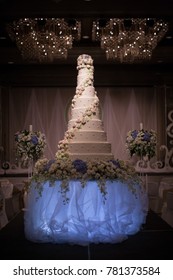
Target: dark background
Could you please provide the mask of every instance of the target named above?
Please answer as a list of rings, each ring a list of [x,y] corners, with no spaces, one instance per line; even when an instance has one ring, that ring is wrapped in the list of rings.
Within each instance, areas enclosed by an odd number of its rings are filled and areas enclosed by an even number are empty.
[[[152,85],[173,85],[173,17],[173,0],[156,1],[125,1],[123,0],[119,1],[109,0],[105,1],[93,0],[89,1],[79,0],[74,1],[66,0],[24,0],[0,0],[0,81],[1,85],[26,86],[30,85],[47,86],[76,86],[76,60],[79,55],[85,53],[91,55],[94,60],[95,72],[95,85],[106,86],[127,86],[131,85],[135,86]],[[138,64],[121,64],[115,61],[107,60],[104,51],[100,49],[100,42],[93,42],[91,38],[92,34],[92,22],[97,19],[108,19],[112,17],[121,17],[125,18],[136,17],[150,17],[161,18],[169,23],[169,29],[166,35],[153,52],[152,60]],[[73,47],[69,52],[67,60],[62,59],[56,60],[49,64],[29,63],[23,60],[14,42],[12,42],[8,36],[6,29],[6,24],[13,20],[18,19],[24,17],[62,17],[67,20],[76,18],[81,21],[82,39],[78,42],[74,42]],[[83,36],[89,36],[89,39],[83,39]]]

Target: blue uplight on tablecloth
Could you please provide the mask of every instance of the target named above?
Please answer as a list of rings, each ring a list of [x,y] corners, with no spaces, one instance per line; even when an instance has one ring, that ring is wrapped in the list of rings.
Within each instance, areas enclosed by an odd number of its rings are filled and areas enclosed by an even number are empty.
[[[43,243],[66,243],[82,245],[86,245],[90,243],[118,243],[128,238],[128,236],[137,233],[145,222],[148,209],[148,202],[147,195],[144,190],[139,184],[134,185],[136,191],[134,194],[128,187],[128,185],[119,181],[106,181],[106,187],[107,193],[105,198],[100,191],[96,181],[88,181],[83,189],[79,181],[69,181],[69,190],[66,194],[69,199],[68,203],[64,203],[61,191],[61,181],[57,180],[52,187],[48,181],[43,184],[43,190],[40,197],[38,191],[35,187],[36,183],[32,183],[31,189],[28,195],[25,216],[25,234],[27,239],[34,242]]]

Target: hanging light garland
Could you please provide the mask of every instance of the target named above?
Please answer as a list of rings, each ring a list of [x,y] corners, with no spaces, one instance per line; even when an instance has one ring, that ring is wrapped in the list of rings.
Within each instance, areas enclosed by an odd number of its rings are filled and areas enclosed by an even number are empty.
[[[73,40],[79,40],[81,35],[81,26],[79,21],[75,20],[69,20],[68,22],[63,19],[57,18],[23,18],[8,24],[7,28],[10,38],[17,43],[16,44],[22,55],[25,60],[33,61],[46,62],[51,62],[56,59],[63,58],[67,58],[68,54],[68,50],[72,48]]]
[[[165,35],[168,29],[168,24],[162,20],[158,20],[149,18],[132,18],[128,19],[118,18],[113,18],[107,21],[105,20],[98,20],[93,22],[92,37],[93,41],[100,41],[101,47],[105,51],[107,59],[112,59],[122,63],[131,63],[143,60],[148,60],[151,58],[153,50],[154,50],[158,43]]]

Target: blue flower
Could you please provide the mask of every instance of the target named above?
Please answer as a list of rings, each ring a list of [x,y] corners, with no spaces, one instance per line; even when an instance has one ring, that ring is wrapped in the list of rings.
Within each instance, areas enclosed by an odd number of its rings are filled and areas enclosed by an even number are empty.
[[[78,159],[72,162],[72,163],[77,171],[78,172],[82,173],[83,174],[87,172],[87,166],[86,162],[85,162],[82,160]]]
[[[110,162],[111,162],[118,168],[120,168],[121,167],[119,161],[117,160],[110,160]]]
[[[37,135],[36,137],[35,135],[31,137],[31,142],[35,145],[39,144],[38,143],[38,140]]]
[[[51,166],[55,161],[53,158],[51,161],[50,159],[46,165],[45,164],[44,171],[48,171]]]
[[[135,130],[133,131],[132,131],[131,135],[133,138],[134,140],[137,136],[138,134],[138,132],[139,131]]]
[[[151,137],[150,133],[149,133],[146,131],[143,136],[143,140],[149,142]]]

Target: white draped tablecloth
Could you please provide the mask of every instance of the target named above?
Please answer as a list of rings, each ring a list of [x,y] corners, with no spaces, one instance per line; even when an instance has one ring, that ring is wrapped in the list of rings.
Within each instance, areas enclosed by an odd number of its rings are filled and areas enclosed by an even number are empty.
[[[69,181],[69,190],[66,195],[70,200],[64,204],[60,186],[62,181],[56,181],[53,187],[48,181],[43,184],[43,189],[40,197],[36,188],[36,183],[32,183],[31,189],[28,195],[25,214],[25,235],[27,239],[34,242],[55,243],[66,243],[82,245],[87,245],[90,243],[118,243],[128,238],[128,236],[137,233],[145,223],[148,209],[148,202],[147,195],[140,185],[135,185],[135,194],[130,190],[127,185],[119,181],[106,181],[106,187],[107,193],[105,198],[100,191],[96,181],[88,181],[85,187],[82,188],[80,181]]]

